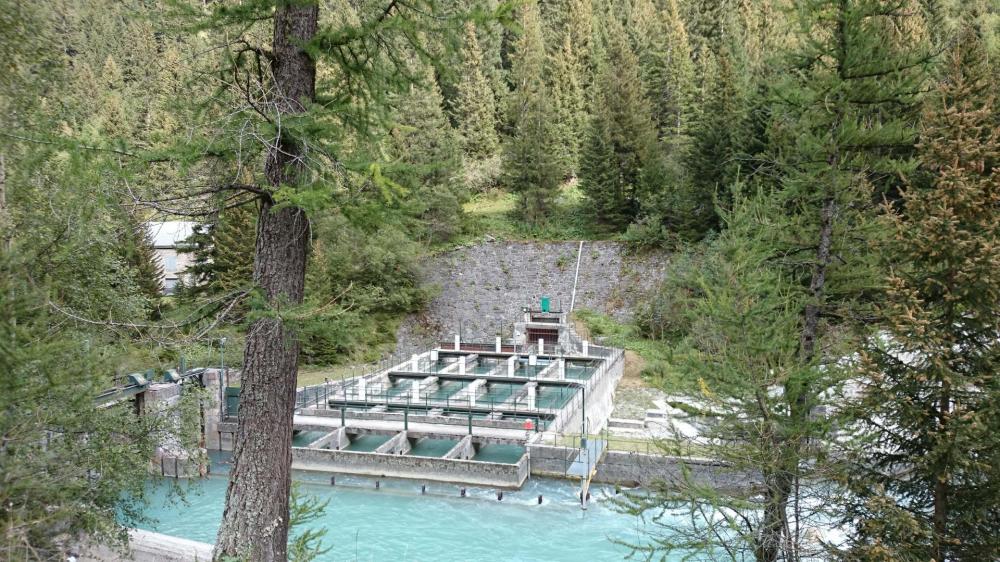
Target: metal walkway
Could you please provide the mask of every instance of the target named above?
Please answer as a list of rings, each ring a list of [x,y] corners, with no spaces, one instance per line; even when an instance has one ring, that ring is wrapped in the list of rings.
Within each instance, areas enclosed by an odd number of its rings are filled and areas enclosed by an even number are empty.
[[[603,439],[588,439],[585,446],[567,469],[567,475],[584,479],[588,479],[595,468],[603,453],[607,445],[607,441]]]

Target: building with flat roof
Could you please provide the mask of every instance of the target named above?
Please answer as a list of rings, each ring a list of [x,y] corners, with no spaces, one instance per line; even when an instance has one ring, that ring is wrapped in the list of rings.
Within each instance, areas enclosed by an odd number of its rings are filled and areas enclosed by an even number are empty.
[[[177,285],[184,277],[184,273],[193,261],[193,255],[179,251],[183,246],[185,242],[192,234],[197,223],[188,221],[165,221],[161,222],[148,222],[146,226],[154,248],[155,256],[159,261],[162,269],[161,286],[163,294],[172,294],[175,290]]]

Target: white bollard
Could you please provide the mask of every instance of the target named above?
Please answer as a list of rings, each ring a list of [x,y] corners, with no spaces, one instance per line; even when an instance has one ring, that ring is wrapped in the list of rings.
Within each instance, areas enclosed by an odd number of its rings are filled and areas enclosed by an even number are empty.
[[[507,361],[507,377],[513,377],[515,372],[515,368],[517,360],[517,356],[510,356]]]
[[[537,356],[533,354],[532,354],[530,355],[529,356],[529,366],[533,366],[537,365]]]
[[[501,350],[501,337],[497,336],[495,340],[495,352],[500,354]]]
[[[419,358],[418,354],[413,354],[411,358],[411,371],[414,372],[418,372],[419,370]]]
[[[455,334],[454,339],[454,350],[458,351],[459,350],[460,350],[461,341],[460,336],[459,334]]]
[[[461,375],[465,375],[466,373],[466,356],[461,356],[459,359],[459,374]]]
[[[585,339],[582,343],[582,354],[585,356],[589,356],[589,342]]]
[[[543,354],[545,353],[544,349],[544,338],[539,338],[538,341],[538,352],[539,354]]]

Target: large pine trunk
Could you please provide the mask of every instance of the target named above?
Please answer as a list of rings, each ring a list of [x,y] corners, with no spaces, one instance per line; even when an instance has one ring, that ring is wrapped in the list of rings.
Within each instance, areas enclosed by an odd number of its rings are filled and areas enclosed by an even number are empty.
[[[291,443],[299,346],[295,332],[281,320],[281,310],[302,302],[309,235],[308,219],[302,210],[291,206],[275,210],[273,201],[265,195],[260,206],[254,264],[254,284],[262,291],[270,310],[251,324],[246,341],[237,434],[225,509],[214,555],[217,560],[225,555],[253,561],[286,561],[289,509]],[[281,5],[275,12],[272,69],[279,113],[304,112],[304,103],[315,98],[315,63],[298,47],[313,37],[317,29],[318,6]],[[284,134],[266,156],[265,173],[271,186],[294,185],[300,174],[304,146]]]

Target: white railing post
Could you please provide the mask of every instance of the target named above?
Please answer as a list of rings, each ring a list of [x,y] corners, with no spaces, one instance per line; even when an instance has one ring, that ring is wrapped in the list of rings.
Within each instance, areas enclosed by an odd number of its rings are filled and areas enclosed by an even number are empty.
[[[507,363],[507,377],[513,377],[515,372],[515,368],[517,360],[517,356],[512,355],[512,356],[508,358]]]
[[[589,356],[589,342],[585,339],[582,343],[582,354],[585,356]]]
[[[461,340],[461,338],[459,334],[455,334],[454,339],[454,350],[456,351],[460,350]]]
[[[466,356],[462,355],[464,356],[460,356],[459,361],[459,374],[461,375],[465,375],[466,373]]]
[[[495,351],[496,353],[500,353],[502,348],[501,343],[501,338],[502,337],[498,336],[495,339]]]
[[[539,338],[538,341],[538,352],[539,354],[543,354],[545,353],[544,349],[544,338]]]
[[[414,372],[418,372],[419,370],[418,354],[412,354],[411,361],[411,371]]]

